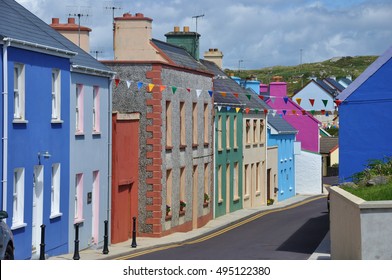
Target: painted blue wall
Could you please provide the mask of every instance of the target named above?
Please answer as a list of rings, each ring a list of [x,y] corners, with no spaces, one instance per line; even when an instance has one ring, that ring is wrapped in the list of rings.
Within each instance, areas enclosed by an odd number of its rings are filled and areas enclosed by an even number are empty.
[[[294,148],[295,134],[271,134],[271,130],[269,128],[267,138],[268,147],[274,146],[278,146],[278,200],[281,201],[289,198],[295,196],[295,165]]]
[[[392,61],[391,59],[370,77],[355,91],[339,107],[339,122],[340,126],[339,133],[339,177],[341,182],[346,181],[352,181],[351,177],[354,173],[362,171],[369,160],[376,159],[382,159],[386,156],[392,156],[392,131],[389,126],[392,122],[392,85],[390,82],[392,75]]]
[[[109,168],[108,164],[109,160],[108,148],[109,150],[109,116],[111,121],[111,103],[108,98],[110,83],[109,78],[71,72],[71,85],[70,100],[71,104],[70,113],[70,145],[70,180],[71,184],[69,206],[70,211],[69,220],[69,250],[73,251],[74,229],[75,187],[74,185],[76,174],[83,173],[83,221],[79,227],[79,247],[81,250],[89,247],[98,247],[103,245],[104,225],[104,220],[109,220],[108,213],[109,206],[108,203],[110,189],[108,184]],[[84,135],[75,135],[76,129],[75,111],[76,97],[76,85],[83,85],[83,105],[84,117],[83,124]],[[93,133],[93,90],[94,86],[99,88],[100,112],[100,134]],[[92,193],[93,179],[93,171],[99,171],[99,207],[92,207],[96,201],[88,203],[87,199],[88,193]],[[98,239],[93,239],[92,231],[94,218],[98,219],[99,230]]]
[[[0,89],[2,93],[4,89],[3,87],[4,83],[3,82],[3,46],[4,45],[0,44]],[[0,117],[0,131],[1,137],[3,134],[3,96],[1,96],[0,101],[0,112],[1,110]],[[0,171],[1,181],[3,177],[3,149],[2,144],[3,146],[3,140],[1,140],[0,155]],[[1,184],[0,191],[0,209],[4,209],[3,204],[3,192],[2,183],[0,183]]]
[[[15,168],[25,168],[24,219],[25,227],[13,230],[15,241],[15,258],[20,259],[31,259],[32,230],[31,226],[32,222],[33,171],[35,165],[38,165],[38,152],[48,151],[52,156],[47,159],[41,159],[41,163],[44,167],[43,221],[46,226],[46,253],[50,255],[56,255],[68,252],[68,237],[69,165],[69,118],[70,66],[69,59],[57,57],[9,47],[8,52],[9,63],[8,68],[9,73],[8,90],[9,94],[8,105],[9,109],[8,174],[7,209],[10,217],[7,222],[11,227],[13,211],[13,173]],[[12,124],[14,101],[12,97],[13,87],[13,72],[14,62],[24,64],[25,70],[25,115],[28,123]],[[64,122],[60,124],[51,124],[51,99],[51,77],[53,68],[60,69],[61,73],[61,115]],[[51,170],[54,163],[61,163],[60,204],[61,217],[50,219],[51,183]]]

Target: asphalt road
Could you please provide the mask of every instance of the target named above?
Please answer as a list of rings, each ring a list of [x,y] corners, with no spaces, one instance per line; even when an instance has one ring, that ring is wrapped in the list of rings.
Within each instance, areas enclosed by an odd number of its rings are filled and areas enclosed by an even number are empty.
[[[308,259],[320,243],[329,229],[329,221],[325,198],[321,198],[310,202],[287,210],[269,213],[238,227],[217,236],[209,238],[205,236],[205,241],[182,245],[167,249],[137,256],[131,259],[146,260],[255,260],[259,259],[266,260],[270,259],[275,260],[301,260]]]

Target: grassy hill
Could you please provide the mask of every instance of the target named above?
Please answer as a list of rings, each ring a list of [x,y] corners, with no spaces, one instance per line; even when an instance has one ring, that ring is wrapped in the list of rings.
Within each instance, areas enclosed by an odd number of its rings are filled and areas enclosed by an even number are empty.
[[[231,73],[244,79],[251,76],[255,76],[260,81],[266,84],[269,84],[273,76],[277,75],[282,76],[284,81],[288,83],[288,94],[292,95],[300,89],[308,82],[309,77],[314,76],[320,78],[324,78],[334,76],[339,79],[350,75],[354,81],[378,56],[360,56],[352,57],[348,56],[346,57],[335,58],[321,62],[303,64],[295,66],[276,66],[264,68],[256,70],[244,70],[238,71],[227,69],[225,69],[226,73],[231,74]]]

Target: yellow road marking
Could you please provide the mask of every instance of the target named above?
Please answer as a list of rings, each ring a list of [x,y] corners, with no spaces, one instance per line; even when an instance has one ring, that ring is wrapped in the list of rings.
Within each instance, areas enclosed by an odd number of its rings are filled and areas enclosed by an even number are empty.
[[[165,245],[159,247],[146,250],[115,258],[115,260],[124,260],[137,257],[143,255],[155,252],[160,251],[192,244],[197,244],[215,237],[234,229],[245,224],[255,220],[268,214],[279,212],[297,207],[322,198],[325,196],[319,196],[314,198],[310,199],[288,206],[276,209],[273,209],[265,211],[243,220],[230,226],[224,228],[215,232],[194,240],[184,242],[180,243]]]

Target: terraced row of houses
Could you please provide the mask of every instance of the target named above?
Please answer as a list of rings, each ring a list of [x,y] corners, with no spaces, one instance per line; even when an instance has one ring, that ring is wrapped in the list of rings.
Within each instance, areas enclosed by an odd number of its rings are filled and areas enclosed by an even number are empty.
[[[251,208],[287,199],[299,193],[321,193],[321,157],[319,153],[319,122],[291,101],[287,102],[287,85],[277,77],[269,86],[255,81],[256,87],[243,87],[238,79],[227,76],[221,68],[223,55],[218,49],[211,49],[204,54],[204,59],[199,58],[199,33],[176,27],[166,34],[167,42],[152,39],[152,19],[140,14],[132,15],[128,13],[114,19],[114,60],[99,62],[88,53],[88,28],[79,28],[72,19],[62,25],[57,18],[49,26],[13,0],[0,0],[0,25],[2,108],[1,120],[2,132],[1,166],[2,170],[1,208],[10,214],[6,222],[14,233],[16,259],[33,259],[39,256],[43,224],[46,231],[45,254],[52,256],[74,251],[75,227],[79,232],[79,249],[102,248],[104,239],[105,224],[109,224],[109,238],[112,244],[130,239],[135,216],[138,236],[160,237],[174,232],[187,231],[203,226],[212,219],[243,208]],[[81,39],[69,33],[81,31]],[[286,114],[288,110],[302,112]]]

